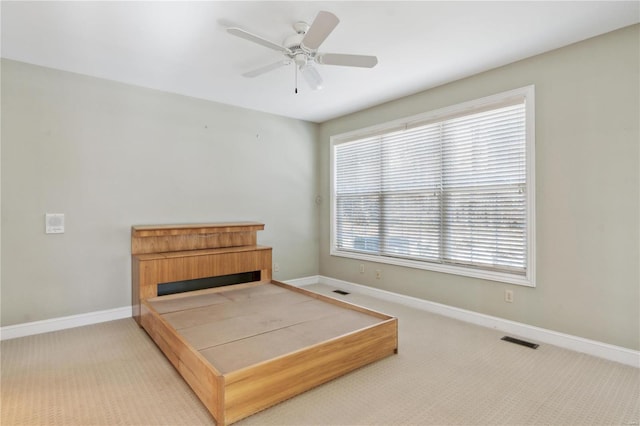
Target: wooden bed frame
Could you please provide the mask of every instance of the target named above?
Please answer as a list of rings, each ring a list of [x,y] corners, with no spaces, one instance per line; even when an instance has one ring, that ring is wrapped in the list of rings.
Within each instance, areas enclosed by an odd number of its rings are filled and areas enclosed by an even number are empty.
[[[132,226],[132,283],[133,315],[201,400],[220,426],[230,424],[353,370],[397,352],[397,321],[394,317],[272,280],[272,248],[257,245],[256,231],[264,229],[263,223],[225,223],[188,225]],[[253,273],[258,279],[242,283],[158,296],[158,288],[164,284],[213,277],[232,277],[244,273]]]

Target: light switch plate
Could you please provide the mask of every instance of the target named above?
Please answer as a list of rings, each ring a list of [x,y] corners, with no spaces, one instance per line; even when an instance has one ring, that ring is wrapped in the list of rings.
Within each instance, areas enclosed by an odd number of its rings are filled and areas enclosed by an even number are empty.
[[[58,213],[45,213],[45,225],[46,233],[49,234],[64,233],[65,225],[65,219],[64,214]]]

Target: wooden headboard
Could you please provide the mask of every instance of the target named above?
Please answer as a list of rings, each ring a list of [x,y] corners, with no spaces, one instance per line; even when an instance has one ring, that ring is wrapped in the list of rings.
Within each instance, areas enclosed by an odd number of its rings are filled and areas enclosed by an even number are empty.
[[[264,224],[249,222],[231,223],[132,226],[131,233],[132,273],[132,294],[133,316],[140,324],[140,301],[158,296],[158,284],[235,274],[247,272],[260,271],[260,281],[271,282],[272,248],[257,245],[257,231],[264,229]]]

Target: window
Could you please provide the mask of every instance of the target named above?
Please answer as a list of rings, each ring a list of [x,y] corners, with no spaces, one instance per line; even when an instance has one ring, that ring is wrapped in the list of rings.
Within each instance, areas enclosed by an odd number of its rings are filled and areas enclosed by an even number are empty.
[[[331,254],[533,286],[534,258],[534,168],[533,85],[512,91],[371,128],[332,137],[332,217]]]

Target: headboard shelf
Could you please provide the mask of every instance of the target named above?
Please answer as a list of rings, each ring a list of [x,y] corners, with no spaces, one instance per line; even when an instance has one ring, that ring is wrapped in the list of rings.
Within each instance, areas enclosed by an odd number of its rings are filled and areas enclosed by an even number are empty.
[[[228,222],[226,223],[188,224],[158,225],[140,225],[132,227],[132,236],[141,237],[162,236],[200,233],[204,234],[209,233],[237,232],[248,231],[256,231],[264,229],[264,224],[253,222]]]
[[[257,245],[257,231],[264,229],[264,224],[252,222],[161,225],[145,225],[133,226],[131,232],[132,276],[132,301],[134,318],[140,323],[141,301],[158,296],[158,284],[259,271],[261,282],[270,282],[272,277],[271,265],[272,259],[272,248]]]
[[[264,224],[253,222],[234,222],[232,223],[184,224],[164,225],[143,225],[133,226],[131,232],[131,254],[157,253],[227,247],[249,246],[257,244],[256,232],[264,229]]]

